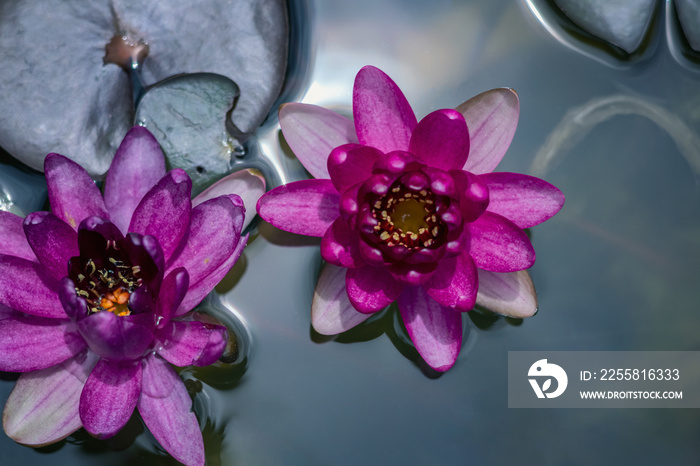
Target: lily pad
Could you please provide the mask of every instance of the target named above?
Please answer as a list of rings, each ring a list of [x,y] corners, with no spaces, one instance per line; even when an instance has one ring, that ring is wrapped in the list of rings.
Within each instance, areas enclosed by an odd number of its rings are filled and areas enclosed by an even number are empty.
[[[186,2],[167,0],[147,3],[130,0],[116,2],[109,0],[51,2],[47,0],[23,0],[23,2],[0,2],[0,49],[4,58],[0,73],[0,92],[3,102],[3,111],[0,115],[0,145],[15,157],[35,169],[42,170],[44,157],[49,152],[59,152],[80,163],[93,175],[102,175],[107,169],[120,141],[133,122],[134,110],[129,75],[118,65],[103,62],[106,47],[115,36],[124,36],[130,42],[147,44],[150,52],[140,68],[145,85],[151,85],[172,76],[185,73],[210,72],[228,77],[240,87],[241,95],[231,116],[243,139],[250,135],[267,116],[282,87],[287,64],[288,26],[286,2],[282,0],[213,0]]]
[[[135,122],[149,129],[159,142],[171,167],[178,167],[187,171],[193,182],[193,191],[199,191],[231,170],[233,152],[236,142],[229,134],[230,125],[227,129],[228,116],[239,94],[239,88],[234,82],[224,76],[210,73],[199,73],[170,78],[148,90],[144,95],[136,112]]]
[[[675,0],[678,16],[684,33],[692,49],[696,51],[700,51],[700,4],[695,0]]]
[[[633,53],[638,49],[644,37],[650,23],[656,4],[656,0],[554,0],[557,5],[574,23],[595,36],[621,48],[628,53]]]

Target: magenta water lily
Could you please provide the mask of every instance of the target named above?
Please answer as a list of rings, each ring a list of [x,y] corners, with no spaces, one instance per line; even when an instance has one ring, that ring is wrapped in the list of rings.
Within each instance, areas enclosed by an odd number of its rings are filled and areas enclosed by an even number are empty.
[[[188,392],[173,366],[210,365],[222,355],[228,339],[227,329],[191,311],[227,273],[242,252],[248,237],[241,237],[245,213],[242,199],[234,194],[191,200],[191,181],[185,172],[177,168],[166,173],[163,155],[154,137],[144,128],[135,127],[128,132],[114,158],[104,185],[104,197],[85,170],[62,155],[49,154],[44,163],[52,212],[35,212],[23,219],[8,212],[0,213],[0,370],[22,373],[6,404],[3,416],[4,431],[15,441],[35,447],[56,442],[82,427],[98,438],[112,437],[125,425],[136,407],[148,428],[165,449],[184,464],[204,464],[203,439]]]
[[[353,121],[324,108],[294,102],[280,109],[280,126],[290,147],[315,179],[294,182],[271,190],[259,200],[257,208],[262,218],[281,229],[303,235],[321,237],[321,255],[327,263],[319,277],[312,306],[311,323],[318,332],[331,335],[346,331],[395,301],[409,335],[422,358],[437,371],[445,371],[454,365],[462,344],[463,324],[461,311],[470,311],[477,303],[502,314],[517,317],[533,316],[537,308],[535,291],[526,269],[535,263],[535,252],[524,230],[554,216],[563,206],[564,196],[556,187],[538,178],[515,173],[493,172],[513,139],[519,115],[519,99],[511,89],[494,89],[475,97],[455,109],[436,110],[418,122],[402,91],[386,74],[374,67],[366,66],[356,76],[353,95]]]

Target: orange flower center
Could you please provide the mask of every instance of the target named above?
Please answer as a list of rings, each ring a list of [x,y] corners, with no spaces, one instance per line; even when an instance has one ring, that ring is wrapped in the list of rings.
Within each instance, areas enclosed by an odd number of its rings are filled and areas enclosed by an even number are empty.
[[[140,267],[127,265],[122,261],[113,257],[108,257],[106,263],[100,269],[96,266],[95,261],[89,259],[85,264],[84,273],[77,274],[76,287],[76,293],[87,300],[90,313],[105,311],[111,312],[120,317],[127,316],[131,314],[128,304],[131,293],[141,286]]]

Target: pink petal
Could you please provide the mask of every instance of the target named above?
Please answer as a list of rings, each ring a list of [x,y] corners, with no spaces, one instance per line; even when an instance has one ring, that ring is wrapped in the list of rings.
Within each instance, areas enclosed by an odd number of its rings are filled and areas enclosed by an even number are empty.
[[[433,262],[426,263],[401,263],[393,265],[389,269],[395,280],[406,285],[413,286],[423,285],[429,280],[437,268],[437,264]]]
[[[332,181],[338,192],[342,193],[354,185],[363,182],[372,175],[372,169],[375,162],[385,154],[372,147],[355,144],[347,144],[335,148],[330,154],[328,161],[328,170]]]
[[[174,169],[167,173],[143,198],[134,211],[128,231],[145,235],[151,235],[157,238],[166,260],[172,255],[187,230],[190,220],[191,204],[191,180],[183,169]]]
[[[359,245],[360,241],[358,232],[349,228],[344,219],[338,218],[326,232],[322,238],[320,247],[323,259],[332,264],[343,267],[349,267],[353,268],[363,266],[365,263],[360,252]]]
[[[24,233],[23,224],[24,219],[10,212],[0,210],[0,235],[2,239],[0,242],[0,254],[4,254],[11,255],[33,261],[37,261],[35,255],[28,242]]]
[[[226,347],[228,339],[228,332],[225,327],[217,325],[207,324],[197,321],[172,321],[157,335],[157,351],[160,356],[175,366],[183,367],[192,365],[199,366],[207,366],[217,361],[222,355]]]
[[[358,140],[361,144],[375,147],[385,153],[397,150],[408,150],[412,132],[418,122],[412,109],[400,89],[384,72],[372,66],[365,66],[358,73],[355,79],[353,95],[353,113]]]
[[[182,302],[189,288],[189,276],[187,272],[184,268],[180,267],[175,269],[165,276],[161,286],[156,304],[156,313],[158,316],[158,328],[164,327],[171,319]]]
[[[50,367],[63,362],[84,350],[87,346],[85,342],[75,329],[74,324],[67,319],[54,319],[34,316],[25,314],[0,306],[6,310],[0,322],[0,370],[11,372],[27,372]]]
[[[124,363],[115,363],[101,359],[94,368],[86,382],[80,398],[80,417],[86,430],[92,435],[98,438],[109,438],[116,434],[127,422],[131,416],[137,403],[141,389],[141,362],[137,360]]]
[[[147,325],[142,325],[144,321],[138,322],[143,314],[136,314],[126,317],[119,317],[108,311],[89,314],[77,323],[80,332],[92,351],[101,357],[115,362],[120,361],[129,361],[140,357],[149,347],[153,339],[153,335],[151,327]]]
[[[191,287],[207,277],[212,273],[233,254],[241,239],[240,237],[244,216],[244,207],[241,199],[234,195],[215,198],[200,204],[192,210],[188,231],[182,239],[182,243],[174,253],[167,265],[169,271],[179,267],[184,267],[188,273]]]
[[[339,204],[340,196],[330,180],[302,180],[278,187],[268,192],[259,199],[257,206],[257,211],[264,220],[278,228],[293,233],[310,236],[321,237],[339,215]]]
[[[319,277],[314,293],[311,312],[311,321],[314,328],[319,334],[330,335],[339,334],[356,326],[371,316],[370,314],[358,312],[350,302],[346,289],[345,281],[346,269],[328,263],[323,269]]]
[[[142,391],[138,404],[138,408],[144,422],[156,439],[176,460],[188,465],[204,465],[205,460],[203,440],[197,419],[192,409],[192,401],[182,381],[172,367],[160,357],[152,356],[144,360]]]
[[[534,315],[537,311],[537,297],[533,283],[527,271],[523,270],[509,273],[496,273],[478,269],[479,283],[479,289],[477,297],[477,304],[499,314],[517,318],[525,318]]]
[[[55,215],[75,229],[86,218],[92,216],[98,216],[106,219],[110,218],[101,194],[98,188],[88,174],[80,165],[61,155],[53,153],[46,156],[44,167],[48,189],[48,195],[52,211]]]
[[[68,263],[71,258],[79,255],[78,244],[78,235],[74,229],[54,215],[48,212],[34,212],[27,216],[24,223],[24,228],[27,240],[35,252],[36,256],[47,271],[56,279],[60,279],[68,275]]]
[[[243,231],[248,226],[256,214],[256,204],[259,199],[265,192],[265,179],[257,171],[250,169],[243,169],[243,170],[233,173],[223,178],[208,188],[192,200],[193,208],[205,201],[222,195],[235,194],[239,196],[243,201],[245,208],[245,218],[243,226]]]
[[[486,211],[474,222],[469,224],[471,236],[469,252],[478,268],[495,272],[512,272],[529,268],[535,263],[535,252],[529,239],[523,230],[507,219],[499,215]]]
[[[114,224],[120,229],[122,233],[126,234],[134,211],[145,195],[166,173],[165,159],[157,140],[145,127],[135,126],[128,131],[116,153],[106,177],[104,189],[104,200]]]
[[[521,228],[529,228],[545,221],[552,217],[562,208],[565,199],[563,193],[554,186],[547,182],[538,178],[526,175],[514,173],[499,172],[480,175],[479,180],[487,184],[490,198],[487,210],[507,218]]]
[[[58,365],[45,369],[31,372],[21,375],[7,401],[3,415],[3,426],[6,434],[18,443],[38,447],[54,443],[70,435],[82,426],[79,414],[79,401],[84,384],[98,359],[94,354],[86,351]]]
[[[292,151],[313,177],[319,179],[330,179],[327,169],[327,159],[332,149],[340,145],[357,142],[354,125],[352,121],[334,112],[318,106],[298,103],[290,103],[282,106],[279,111],[280,126],[286,140]]]
[[[455,110],[443,109],[432,112],[419,122],[412,133],[409,151],[417,156],[418,160],[429,166],[447,171],[451,169],[461,169],[467,160],[470,144],[469,133],[463,115]]]
[[[384,267],[363,266],[365,267],[348,269],[346,275],[346,285],[347,293],[351,303],[359,312],[366,313],[373,313],[381,310],[396,300],[403,288],[402,284],[398,283]]]
[[[477,273],[477,269],[471,257],[467,254],[462,254],[456,257],[441,261],[437,269],[425,286],[429,296],[443,306],[462,311],[470,311],[474,306],[479,286]]]
[[[0,304],[4,305],[22,312],[40,317],[67,318],[57,294],[59,283],[38,263],[12,256],[0,255]]]
[[[491,90],[478,95],[458,106],[456,110],[464,115],[470,133],[470,153],[463,170],[478,174],[492,172],[500,162],[507,150],[515,133],[519,116],[519,100],[516,92],[511,89],[502,88]]]
[[[230,257],[223,262],[218,268],[195,284],[190,284],[186,295],[180,304],[175,314],[177,316],[183,315],[191,310],[202,301],[226,275],[231,269],[239,258],[248,241],[249,235],[242,236]]]
[[[418,352],[428,365],[437,371],[444,372],[450,369],[454,364],[460,352],[462,341],[462,314],[441,305],[431,299],[423,288],[424,287],[406,287],[398,298],[398,304],[401,315],[409,335]]]

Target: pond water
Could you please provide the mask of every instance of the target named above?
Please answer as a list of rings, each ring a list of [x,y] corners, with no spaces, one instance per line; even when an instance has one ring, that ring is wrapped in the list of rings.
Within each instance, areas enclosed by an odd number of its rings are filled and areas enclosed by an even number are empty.
[[[377,65],[395,79],[420,117],[437,108],[454,107],[478,93],[497,87],[512,87],[519,93],[521,108],[518,131],[498,171],[525,172],[544,178],[565,192],[566,204],[556,217],[530,231],[538,260],[530,272],[538,292],[539,314],[522,322],[475,311],[469,315],[464,347],[454,368],[438,378],[423,371],[392,310],[333,340],[311,330],[309,314],[313,290],[321,265],[319,241],[288,234],[259,222],[243,258],[204,306],[236,325],[246,344],[243,362],[180,372],[195,395],[194,406],[203,428],[208,465],[429,465],[500,464],[583,465],[595,464],[694,465],[700,460],[700,412],[695,409],[508,409],[507,363],[509,351],[569,350],[626,351],[700,350],[700,142],[700,90],[700,61],[686,50],[665,7],[659,6],[639,53],[627,58],[573,29],[569,21],[549,13],[553,2],[506,1],[311,0],[292,2],[291,74],[282,100],[307,102],[349,112],[354,74],[365,64]],[[165,454],[135,415],[122,433],[108,441],[97,441],[82,431],[55,445],[39,449],[25,448],[0,435],[0,464],[174,464],[174,460]],[[267,161],[281,181],[301,179],[305,172],[282,143],[274,114],[249,144],[250,153]],[[22,170],[3,155],[3,183],[23,212],[40,209],[45,195],[42,175]],[[17,376],[5,373],[0,380],[0,398],[4,404]]]

